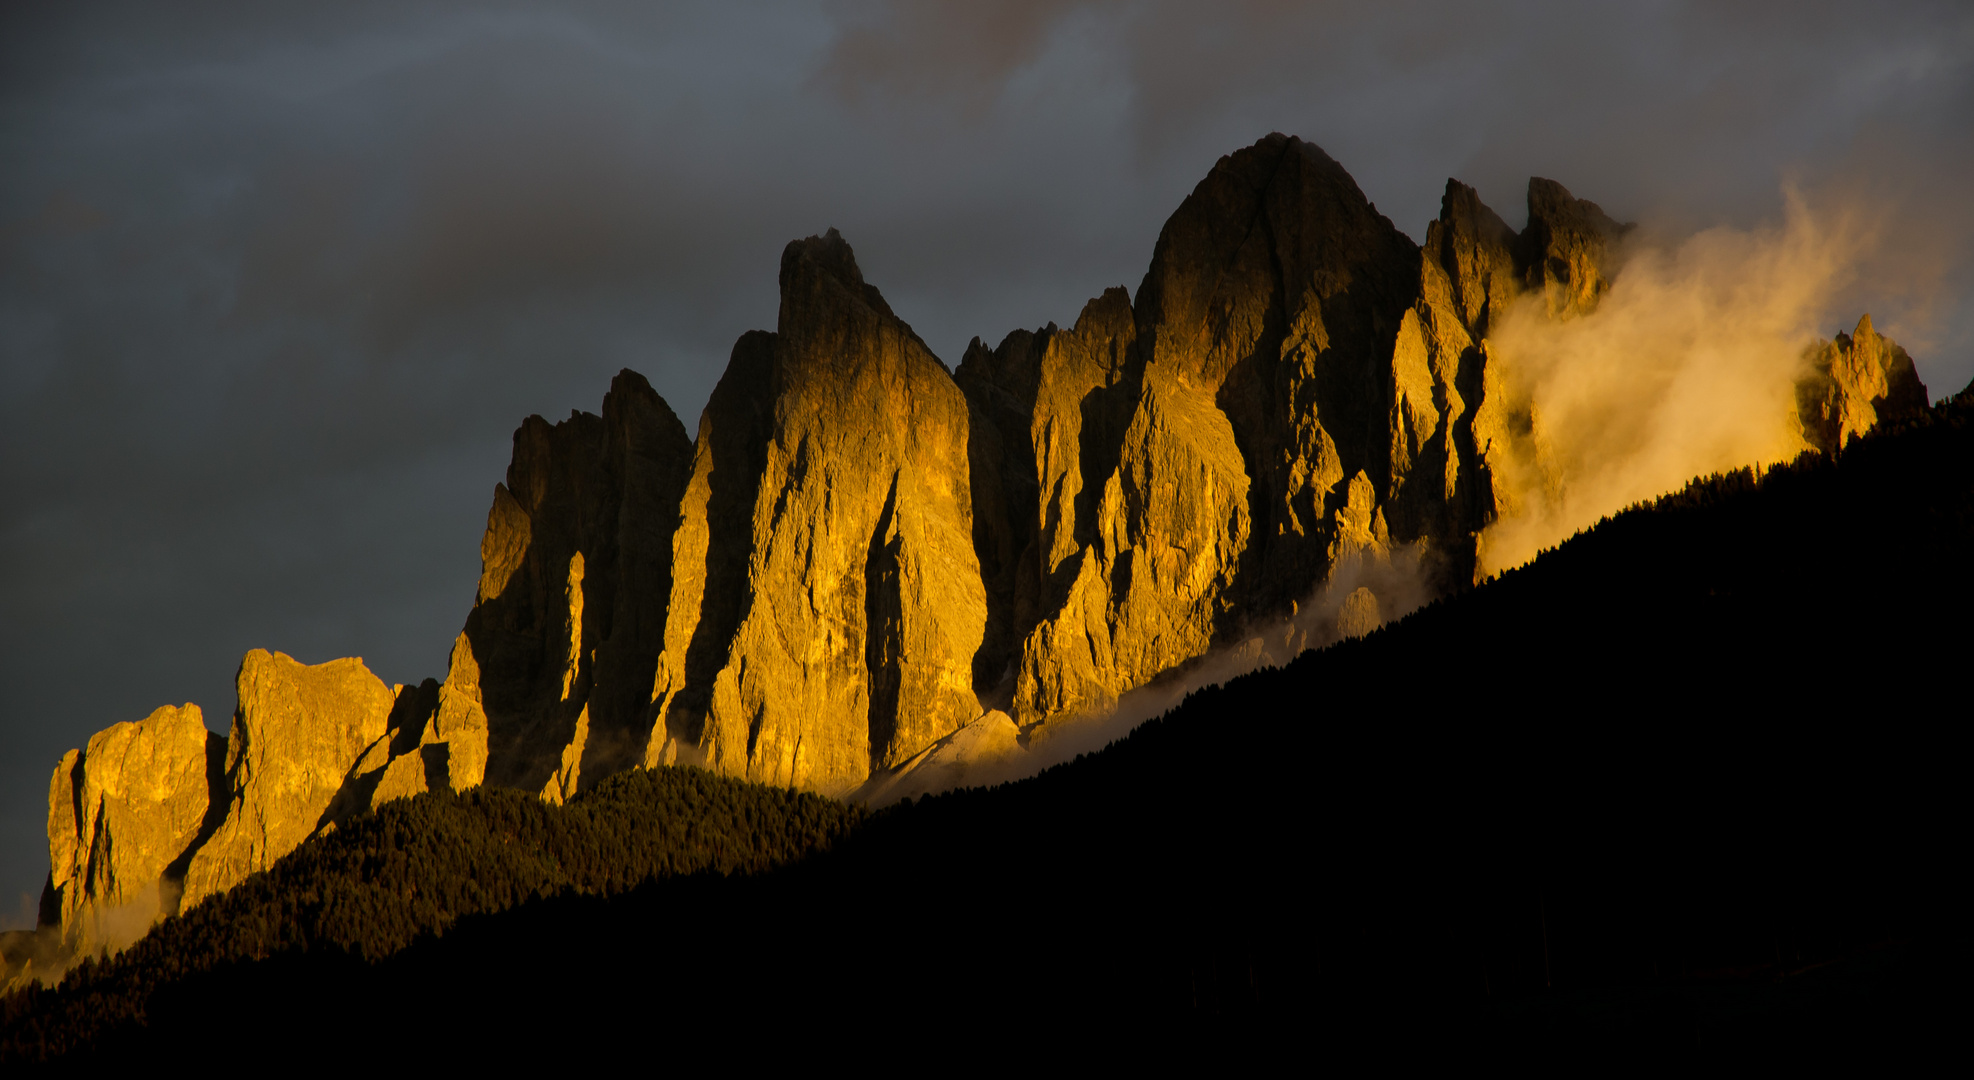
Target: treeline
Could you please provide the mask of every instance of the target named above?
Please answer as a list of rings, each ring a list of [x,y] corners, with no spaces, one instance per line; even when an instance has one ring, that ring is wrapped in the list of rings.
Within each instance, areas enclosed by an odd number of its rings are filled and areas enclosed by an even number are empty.
[[[444,790],[392,802],[302,846],[267,871],[251,876],[228,892],[164,922],[120,956],[82,962],[57,989],[36,988],[0,999],[0,1060],[59,1056],[148,1021],[156,992],[214,969],[278,958],[329,955],[373,962],[444,931],[462,917],[505,911],[528,900],[561,895],[615,895],[654,877],[699,873],[718,876],[758,872],[826,850],[865,816],[858,808],[816,796],[736,782],[690,768],[622,773],[561,807],[517,791],[482,786],[460,796]]]
[[[1593,1063],[1583,1052],[1677,1061],[1915,1047],[1952,1029],[1969,891],[1956,870],[1968,815],[1958,753],[1974,587],[1974,407],[1947,405],[1824,459],[1714,478],[1613,518],[1521,569],[1375,633],[1200,693],[1107,749],[1019,783],[934,797],[868,816],[679,769],[632,774],[622,791],[696,791],[634,827],[674,829],[722,799],[759,808],[720,815],[749,860],[645,862],[576,891],[545,867],[604,876],[640,839],[527,843],[517,856],[485,820],[558,822],[557,810],[500,792],[414,801],[295,854],[320,872],[284,880],[290,863],[193,915],[61,989],[7,1002],[6,1051],[149,1058],[200,1052],[220,1011],[230,1040],[296,1040],[390,1022],[446,1059],[549,1046],[580,1056],[700,1045],[758,1061],[780,1045],[815,1061],[871,1062],[926,1040],[965,1054],[1074,1040],[1145,1054],[1293,1053],[1309,1063],[1367,1049],[1396,1064],[1439,1056]],[[333,905],[289,898],[341,891],[370,864],[357,840],[404,820],[403,849],[454,813],[475,823],[418,851],[460,850],[419,882],[436,897],[415,929],[387,896],[339,923]],[[473,908],[486,879],[533,881],[513,888]],[[92,993],[126,1011],[98,1022]],[[193,937],[183,928],[211,908],[213,923]]]

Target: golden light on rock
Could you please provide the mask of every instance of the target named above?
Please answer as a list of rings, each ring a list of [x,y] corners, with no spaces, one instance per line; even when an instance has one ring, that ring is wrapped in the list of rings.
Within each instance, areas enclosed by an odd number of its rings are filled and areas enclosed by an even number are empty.
[[[1453,180],[1421,247],[1376,212],[1344,169],[1313,145],[1275,134],[1220,161],[1166,224],[1136,297],[1112,287],[1086,304],[1073,327],[1015,331],[993,349],[976,340],[950,372],[864,279],[848,243],[833,230],[785,248],[777,329],[742,336],[695,432],[634,372],[615,378],[598,414],[524,421],[487,518],[478,591],[441,681],[389,689],[354,658],[311,666],[259,649],[243,660],[231,735],[209,738],[192,705],[105,730],[56,768],[50,795],[51,892],[63,934],[79,948],[114,947],[165,911],[222,891],[350,816],[429,789],[502,785],[562,803],[623,769],[693,763],[734,777],[877,802],[1018,775],[1087,747],[1197,686],[1376,629],[1595,520],[1595,515],[1685,481],[1695,469],[1808,447],[1833,452],[1877,423],[1927,403],[1909,357],[1865,321],[1828,344],[1802,339],[1798,318],[1816,284],[1785,274],[1775,252],[1828,252],[1795,233],[1640,255],[1632,231],[1550,180],[1530,181],[1528,226],[1518,233]],[[1757,320],[1732,327],[1681,282],[1732,265],[1774,268]],[[1660,453],[1704,411],[1712,457]],[[1662,408],[1687,409],[1688,426],[1652,428]]]

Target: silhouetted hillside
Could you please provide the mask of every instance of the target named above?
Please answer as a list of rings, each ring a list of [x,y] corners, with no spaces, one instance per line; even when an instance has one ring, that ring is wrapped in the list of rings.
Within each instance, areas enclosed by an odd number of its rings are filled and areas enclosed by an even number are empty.
[[[505,792],[421,796],[355,822],[63,986],[8,999],[4,1051],[10,1059],[82,1046],[102,1056],[201,1054],[222,1015],[229,1044],[300,1039],[362,1059],[362,1031],[387,1027],[439,1057],[569,1045],[578,1054],[677,1039],[760,1057],[782,1046],[849,1063],[916,1040],[972,1047],[1123,1038],[1138,1052],[1289,1050],[1310,1059],[1371,1046],[1398,1062],[1426,1054],[1567,1056],[1587,1045],[1673,1059],[1867,1046],[1890,1051],[1940,1037],[1961,1001],[1947,974],[1966,958],[1960,861],[1966,812],[1955,732],[1967,714],[1968,552],[1974,550],[1974,404],[1959,403],[1781,469],[1716,477],[1610,520],[1523,568],[1378,632],[1203,692],[1104,751],[1017,784],[934,797],[869,816],[827,803],[681,770],[641,771],[559,808]]]
[[[697,770],[663,769],[625,773],[566,807],[504,788],[480,787],[461,795],[436,791],[386,805],[328,836],[308,841],[274,867],[180,916],[168,919],[130,949],[108,962],[83,962],[56,991],[32,990],[3,999],[6,1038],[0,1056],[60,1054],[146,1017],[155,995],[222,967],[283,957],[381,959],[446,929],[462,917],[503,911],[543,895],[615,895],[654,877],[698,873],[757,873],[828,847],[866,816],[856,807],[808,794],[726,780]]]

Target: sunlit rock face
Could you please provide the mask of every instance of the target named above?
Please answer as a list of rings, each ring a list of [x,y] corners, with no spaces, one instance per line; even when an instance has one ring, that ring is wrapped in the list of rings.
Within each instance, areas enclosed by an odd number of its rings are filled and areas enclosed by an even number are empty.
[[[395,800],[447,785],[448,775],[447,746],[427,743],[441,689],[437,681],[428,679],[416,687],[397,686],[392,688],[393,701],[384,734],[371,742],[353,764],[321,818],[317,832],[327,831],[357,814]]]
[[[646,760],[671,760],[684,748],[720,772],[826,792],[849,791],[876,769],[898,764],[981,714],[972,672],[987,620],[986,598],[974,549],[967,402],[947,371],[861,274],[848,244],[834,232],[790,244],[782,256],[779,331],[743,337],[702,421],[675,547],[675,575],[662,654],[651,688],[658,717]]]
[[[1090,303],[1074,330],[1013,334],[991,353],[975,345],[957,378],[996,433],[991,451],[974,455],[975,490],[996,490],[1010,524],[978,526],[995,623],[982,688],[1024,726],[1105,707],[1121,693],[1201,654],[1253,621],[1282,615],[1323,581],[1336,554],[1354,478],[1362,478],[1370,523],[1402,542],[1425,541],[1436,571],[1460,585],[1472,580],[1474,534],[1492,518],[1496,502],[1474,433],[1477,419],[1504,426],[1501,405],[1485,412],[1489,389],[1480,342],[1490,312],[1522,291],[1513,251],[1520,240],[1465,187],[1453,183],[1424,253],[1374,209],[1344,170],[1312,144],[1274,135],[1221,161],[1166,224],[1127,325],[1121,289]],[[997,690],[1005,653],[1013,685]]]
[[[1084,630],[1079,598],[1091,588],[1084,580],[1102,572],[1089,557],[1116,508],[1104,501],[1143,379],[1134,351],[1136,328],[1127,291],[1115,287],[1087,304],[1072,330],[1015,331],[991,352],[976,340],[955,375],[973,411],[972,488],[976,507],[975,542],[987,595],[989,625],[975,673],[984,697],[1004,708],[1016,697],[1048,700],[1050,713],[1100,704],[1115,696],[1108,607],[1100,596],[1090,628],[1098,632],[1082,649],[1047,649],[1049,633],[1078,637]],[[1050,651],[1061,667],[1036,673],[1031,661],[1041,651]]]
[[[1528,221],[1517,242],[1517,260],[1524,287],[1542,295],[1548,314],[1554,318],[1567,318],[1594,310],[1598,298],[1608,290],[1620,242],[1633,226],[1612,220],[1597,204],[1576,198],[1562,185],[1552,180],[1532,177],[1527,194]]]
[[[1806,358],[1809,370],[1797,385],[1796,403],[1806,443],[1826,453],[1838,451],[1849,441],[1871,430],[1879,422],[1924,411],[1928,395],[1907,352],[1894,342],[1876,333],[1868,314],[1862,317],[1853,334],[1838,333],[1834,340],[1813,348]]]
[[[516,433],[506,483],[497,486],[482,545],[483,570],[475,606],[455,644],[426,743],[445,747],[449,783],[461,791],[483,781],[533,791],[559,801],[575,793],[585,777],[595,780],[638,762],[650,726],[649,689],[662,641],[671,581],[673,531],[693,449],[682,424],[642,377],[626,370],[615,378],[599,416],[580,412],[555,425],[531,416]]]
[[[1312,640],[1366,634],[1399,610],[1364,567],[1418,566],[1427,594],[1473,584],[1480,531],[1517,508],[1510,473],[1542,460],[1540,425],[1491,358],[1487,337],[1512,304],[1564,321],[1591,313],[1619,275],[1627,227],[1548,179],[1530,180],[1527,226],[1517,234],[1468,187],[1451,180],[1421,248],[1376,211],[1344,169],[1312,144],[1274,134],[1221,160],[1166,223],[1135,299],[1120,286],[1089,301],[1072,327],[1014,331],[991,349],[976,339],[951,373],[863,278],[849,245],[833,230],[785,248],[777,331],[742,335],[692,437],[641,375],[620,373],[596,414],[524,421],[488,517],[478,594],[441,681],[388,689],[355,659],[310,666],[258,649],[243,660],[231,737],[209,736],[192,705],[108,729],[63,759],[50,782],[50,878],[42,913],[77,948],[113,947],[184,903],[221,891],[349,817],[428,790],[496,783],[560,802],[622,768],[687,761],[762,782],[864,798],[934,790],[993,772],[1080,717],[1210,653],[1283,663]],[[1927,402],[1909,357],[1865,321],[1807,355],[1795,399],[1806,444],[1827,451]]]
[[[1306,595],[1322,573],[1344,479],[1365,471],[1387,495],[1394,409],[1393,353],[1405,312],[1418,293],[1418,248],[1372,207],[1343,169],[1311,144],[1275,135],[1222,161],[1166,224],[1136,304],[1149,382],[1177,393],[1204,395],[1226,417],[1252,485],[1253,542],[1245,554],[1240,594],[1228,599],[1245,610],[1272,609]]]
[[[1419,297],[1402,321],[1394,353],[1393,518],[1404,533],[1439,537],[1449,585],[1473,574],[1473,534],[1509,509],[1507,485],[1498,483],[1489,456],[1504,453],[1511,438],[1511,415],[1501,377],[1487,362],[1485,343],[1490,326],[1521,294],[1513,251],[1519,238],[1469,187],[1449,178],[1438,219],[1429,225],[1421,259]]]
[[[354,657],[311,666],[279,653],[256,649],[244,656],[237,680],[239,703],[226,739],[207,730],[197,705],[161,708],[141,722],[116,724],[65,756],[51,778],[49,824],[51,873],[42,900],[41,923],[59,929],[62,945],[71,954],[121,949],[161,917],[178,912],[270,865],[309,838],[361,812],[445,782],[445,756],[420,743],[437,704],[439,684],[387,688]]]
[[[284,654],[255,649],[246,655],[237,678],[238,705],[228,737],[224,779],[220,799],[224,815],[215,832],[193,853],[184,880],[184,903],[188,906],[213,893],[222,892],[250,874],[266,868],[329,822],[331,804],[374,745],[385,739],[397,696],[355,657],[307,666]]]
[[[77,953],[119,948],[144,933],[159,917],[177,910],[183,865],[175,866],[197,839],[208,812],[210,776],[224,752],[224,740],[209,732],[196,705],[160,708],[142,721],[119,723],[94,735],[85,748],[66,753],[50,784],[48,828],[51,870],[46,916],[59,924],[65,944]]]

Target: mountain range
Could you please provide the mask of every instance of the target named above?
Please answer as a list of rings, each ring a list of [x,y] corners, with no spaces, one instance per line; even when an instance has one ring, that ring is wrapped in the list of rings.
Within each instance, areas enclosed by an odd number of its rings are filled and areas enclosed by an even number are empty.
[[[967,1008],[1059,1009],[1066,994],[1108,1017],[1160,1015],[1184,1002],[1219,1017],[1396,1016],[1336,997],[1340,985],[1450,995],[1534,986],[1525,899],[1541,910],[1544,983],[1555,984],[1549,921],[1566,928],[1575,985],[1728,956],[1783,925],[1802,942],[1930,928],[1935,906],[1789,900],[1779,880],[1848,858],[1900,898],[1931,887],[1932,823],[1886,838],[1901,814],[1942,815],[1932,724],[1959,691],[1916,685],[1964,655],[1964,636],[1926,631],[1966,590],[1943,580],[1974,535],[1969,403],[1930,405],[1909,356],[1864,320],[1806,351],[1782,420],[1802,455],[1795,463],[1715,477],[1609,520],[1520,569],[1490,563],[1487,529],[1558,482],[1542,412],[1489,337],[1512,308],[1557,323],[1589,316],[1620,275],[1633,230],[1549,180],[1532,179],[1519,233],[1454,180],[1420,246],[1379,215],[1344,169],[1311,143],[1274,134],[1221,160],[1165,224],[1143,282],[1090,299],[1073,327],[1018,330],[947,367],[894,313],[835,230],[787,245],[777,330],[742,335],[695,432],[633,371],[616,377],[596,414],[524,421],[488,516],[479,589],[442,680],[387,687],[354,658],[310,666],[264,649],[243,658],[230,734],[218,737],[191,703],[103,730],[53,770],[42,930],[7,939],[7,1052],[29,1056],[190,1040],[203,993],[339,1016],[361,1000],[481,1024],[542,999],[460,992],[518,962],[538,986],[558,964],[592,987],[612,982],[598,959],[547,944],[572,925],[671,976],[644,996],[703,1024],[765,972],[826,974],[857,993],[814,1009],[859,1011],[917,979]],[[1147,702],[1173,709],[1127,738],[1111,719]],[[1749,933],[1742,915],[1765,902],[1790,910]],[[1757,796],[1790,800],[1798,819],[1769,822]],[[573,998],[627,1023],[626,999]],[[1735,916],[1685,895],[1706,881]]]

